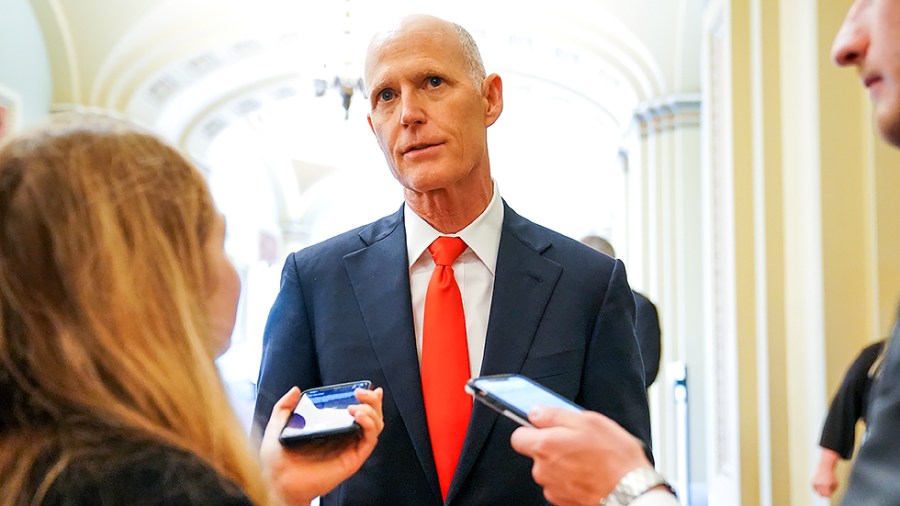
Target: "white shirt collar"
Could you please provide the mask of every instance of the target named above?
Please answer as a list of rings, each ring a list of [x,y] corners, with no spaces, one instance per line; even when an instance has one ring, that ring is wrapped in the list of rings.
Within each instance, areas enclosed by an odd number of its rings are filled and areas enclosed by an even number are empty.
[[[445,234],[462,238],[468,246],[493,275],[495,272],[504,213],[497,183],[493,180],[493,196],[487,207],[472,223],[456,234]],[[404,219],[407,242],[407,250],[410,267],[418,260],[436,238],[443,235],[410,209],[408,205],[404,205]]]

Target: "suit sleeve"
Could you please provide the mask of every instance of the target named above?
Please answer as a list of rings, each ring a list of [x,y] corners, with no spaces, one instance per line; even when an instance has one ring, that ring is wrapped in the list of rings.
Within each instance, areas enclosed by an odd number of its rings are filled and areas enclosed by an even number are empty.
[[[253,432],[259,441],[268,421],[275,403],[291,388],[295,386],[305,389],[318,383],[318,371],[311,323],[308,318],[307,303],[303,294],[295,253],[287,257],[282,274],[280,290],[269,314],[264,332],[262,358],[257,386],[257,396],[253,419]]]
[[[897,435],[900,424],[900,382],[900,330],[895,326],[894,335],[889,341],[880,376],[873,382],[871,406],[869,410],[867,437],[860,450],[851,472],[848,488],[843,500],[844,504],[853,505],[858,504],[875,505],[896,504],[900,493],[900,439]]]
[[[594,331],[588,348],[582,381],[582,394],[576,401],[585,406],[605,414],[614,420],[644,443],[649,450],[651,444],[649,412],[643,376],[643,367],[634,328],[635,303],[632,291],[628,283],[624,265],[620,260],[616,260],[596,322]]]

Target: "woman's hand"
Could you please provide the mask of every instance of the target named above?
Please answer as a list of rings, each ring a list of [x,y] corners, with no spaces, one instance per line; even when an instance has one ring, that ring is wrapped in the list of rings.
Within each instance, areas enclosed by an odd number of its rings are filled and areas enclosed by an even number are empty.
[[[284,448],[279,441],[279,434],[300,399],[300,390],[295,386],[276,403],[262,439],[260,454],[264,477],[271,486],[276,499],[287,505],[308,505],[315,497],[326,494],[357,471],[372,452],[384,427],[382,408],[383,391],[380,387],[374,390],[356,389],[355,396],[361,404],[349,406],[349,411],[362,429],[362,438],[341,451],[327,456],[304,454],[301,449]]]

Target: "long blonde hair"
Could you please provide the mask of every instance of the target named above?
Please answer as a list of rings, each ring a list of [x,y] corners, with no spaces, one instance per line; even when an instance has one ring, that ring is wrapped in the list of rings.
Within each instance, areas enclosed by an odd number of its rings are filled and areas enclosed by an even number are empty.
[[[180,154],[159,139],[122,122],[78,115],[10,140],[0,147],[0,449],[0,504],[18,504],[41,499],[20,496],[27,485],[29,465],[51,456],[51,471],[38,488],[39,497],[66,466],[90,450],[97,431],[113,429],[191,452],[237,485],[258,505],[268,501],[257,463],[228,400],[213,359],[215,344],[204,303],[209,287],[204,246],[217,213],[202,174]]]

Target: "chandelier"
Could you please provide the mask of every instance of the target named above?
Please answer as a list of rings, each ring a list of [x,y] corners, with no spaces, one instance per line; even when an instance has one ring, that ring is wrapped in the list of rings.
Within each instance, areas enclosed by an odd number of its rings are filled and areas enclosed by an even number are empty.
[[[330,83],[331,87],[337,89],[342,101],[342,106],[344,110],[344,118],[346,121],[349,117],[349,111],[352,99],[356,89],[366,98],[366,94],[362,78],[338,74],[334,77],[333,82]],[[323,96],[329,88],[329,82],[324,79],[314,79],[313,83],[314,87],[315,95],[319,97]]]
[[[314,92],[316,97],[321,97],[325,95],[329,88],[336,89],[341,99],[345,120],[349,119],[349,111],[352,100],[357,91],[366,99],[366,92],[362,78],[355,62],[354,53],[360,49],[355,45],[356,40],[352,31],[351,0],[344,0],[344,4],[339,35],[331,46],[331,54],[328,61],[323,65],[322,77],[313,79]]]

